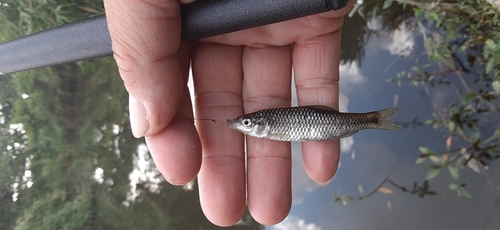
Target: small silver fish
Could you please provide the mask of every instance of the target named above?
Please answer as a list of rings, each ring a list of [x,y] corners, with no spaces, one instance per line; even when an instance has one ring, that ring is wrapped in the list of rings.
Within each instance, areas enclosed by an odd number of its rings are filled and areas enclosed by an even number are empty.
[[[367,113],[341,113],[334,109],[324,106],[314,105],[308,106],[281,108],[277,108],[262,110],[241,116],[235,119],[228,119],[226,123],[228,127],[238,130],[243,133],[251,136],[281,141],[316,141],[347,137],[356,133],[361,130],[368,129],[400,130],[403,129],[392,122],[389,118],[400,108],[394,107]]]

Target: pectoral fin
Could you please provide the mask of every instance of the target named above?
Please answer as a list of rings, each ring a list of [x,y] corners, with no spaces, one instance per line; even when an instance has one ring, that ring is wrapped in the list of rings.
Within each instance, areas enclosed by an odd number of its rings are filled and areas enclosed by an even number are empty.
[[[359,130],[355,130],[357,131],[353,131],[347,132],[337,138],[343,138],[351,136],[357,133]]]

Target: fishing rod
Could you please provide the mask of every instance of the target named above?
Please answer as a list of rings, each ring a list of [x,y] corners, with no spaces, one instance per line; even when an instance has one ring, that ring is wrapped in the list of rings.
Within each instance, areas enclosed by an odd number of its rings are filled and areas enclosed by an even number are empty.
[[[182,41],[191,41],[203,38],[241,30],[320,13],[340,9],[346,6],[349,0],[209,0],[198,0],[189,4],[181,5]],[[107,26],[105,15],[100,15],[49,29],[0,44],[0,74],[5,74],[63,63],[68,63],[112,55],[111,40]]]

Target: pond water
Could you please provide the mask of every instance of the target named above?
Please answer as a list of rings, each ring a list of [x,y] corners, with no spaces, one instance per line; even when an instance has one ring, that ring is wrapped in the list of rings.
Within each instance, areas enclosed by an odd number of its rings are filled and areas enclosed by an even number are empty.
[[[448,107],[454,103],[459,103],[457,89],[462,87],[458,78],[450,79],[451,84],[415,87],[411,81],[402,81],[400,85],[386,81],[390,78],[396,78],[398,72],[410,70],[419,59],[425,59],[422,33],[416,29],[407,31],[403,28],[390,32],[381,31],[380,25],[372,25],[372,30],[379,28],[380,36],[370,38],[364,46],[365,56],[360,62],[341,65],[340,96],[340,111],[361,112],[395,106],[402,108],[395,114],[395,120],[402,123],[410,124],[406,129],[396,132],[374,130],[362,131],[355,135],[341,140],[342,151],[339,170],[330,184],[324,187],[315,185],[307,176],[302,166],[299,144],[293,143],[293,191],[294,203],[289,216],[283,223],[267,229],[497,229],[499,225],[500,185],[498,162],[492,162],[486,169],[478,165],[477,172],[467,167],[460,170],[460,182],[454,180],[448,170],[444,170],[437,176],[428,182],[430,193],[420,197],[418,192],[414,194],[402,191],[400,187],[405,187],[408,191],[414,189],[414,183],[423,188],[429,168],[430,162],[415,164],[420,153],[419,147],[424,146],[437,151],[446,151],[447,141],[451,141],[451,149],[461,146],[460,137],[451,137],[445,128],[433,129],[431,125],[412,127],[410,123],[415,118],[422,122],[432,117],[432,113],[443,114],[449,112]],[[458,196],[456,192],[449,189],[450,183],[467,183],[466,188],[472,198]],[[340,196],[360,197],[374,191],[375,193],[360,201],[356,200],[334,203],[333,193]],[[484,132],[490,135],[498,126],[484,126]],[[357,26],[349,24],[349,18],[345,20],[350,27],[344,27],[343,33],[348,33]],[[472,81],[470,76],[465,76],[467,82]],[[499,122],[497,116],[491,123]]]

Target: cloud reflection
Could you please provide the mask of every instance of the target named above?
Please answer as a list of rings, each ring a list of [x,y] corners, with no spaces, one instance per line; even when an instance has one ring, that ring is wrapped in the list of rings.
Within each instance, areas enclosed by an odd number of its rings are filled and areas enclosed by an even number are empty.
[[[365,86],[366,82],[366,78],[362,75],[360,68],[357,62],[351,62],[353,63],[344,64],[339,66],[340,77],[339,86],[340,90],[340,94],[346,95],[354,91],[354,90],[358,90],[360,86]],[[342,112],[342,107],[341,110]]]
[[[412,31],[407,30],[404,25],[405,24],[401,24],[400,29],[394,31],[392,35],[391,34],[390,42],[388,42],[384,48],[388,50],[393,55],[405,56],[406,57],[410,55],[413,51],[415,46],[415,37]]]
[[[306,223],[305,220],[299,218],[295,216],[289,216],[286,218],[280,223],[274,226],[270,227],[270,229],[277,230],[321,230],[321,227],[320,227],[313,223]]]
[[[374,18],[367,22],[367,27],[372,30],[383,34],[382,35],[383,39],[379,39],[373,38],[371,42],[377,50],[381,48],[389,51],[393,55],[408,57],[413,51],[415,47],[415,35],[414,30],[409,30],[404,23],[401,23],[398,28],[390,33],[384,30],[383,26],[378,18]]]

